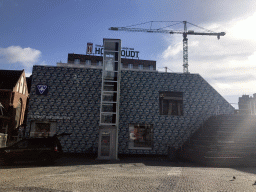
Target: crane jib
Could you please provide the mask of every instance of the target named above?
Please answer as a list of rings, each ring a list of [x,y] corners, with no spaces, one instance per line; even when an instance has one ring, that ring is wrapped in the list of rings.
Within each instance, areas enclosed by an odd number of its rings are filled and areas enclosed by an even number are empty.
[[[224,32],[216,33],[207,33],[193,32],[187,32],[188,35],[204,35],[217,36],[223,36],[227,33]]]
[[[179,34],[194,35],[202,35],[217,36],[223,36],[227,33],[224,32],[216,33],[203,33],[191,31],[185,32],[178,32],[172,31],[168,33],[173,34]]]
[[[183,35],[183,72],[185,73],[189,73],[188,68],[188,40],[187,35],[200,35],[217,36],[217,39],[220,39],[220,36],[223,36],[227,34],[225,32],[221,32],[217,33],[203,28],[194,24],[190,23],[186,21],[178,22],[179,23],[183,23],[184,25],[184,29],[183,31],[171,30],[165,29],[168,27],[176,25],[177,23],[175,24],[160,28],[156,29],[157,28],[152,28],[152,24],[154,21],[152,21],[150,22],[143,23],[140,25],[144,24],[149,23],[151,24],[149,29],[145,28],[135,28],[131,27],[134,26],[138,26],[136,25],[132,25],[132,26],[128,27],[110,27],[109,30],[120,31],[138,32],[157,33],[179,34],[181,34]],[[208,32],[196,32],[193,30],[188,30],[187,32],[187,24],[190,24],[196,27],[204,30]],[[155,21],[156,22],[166,22],[164,21]],[[172,22],[176,22],[174,21],[169,21]]]

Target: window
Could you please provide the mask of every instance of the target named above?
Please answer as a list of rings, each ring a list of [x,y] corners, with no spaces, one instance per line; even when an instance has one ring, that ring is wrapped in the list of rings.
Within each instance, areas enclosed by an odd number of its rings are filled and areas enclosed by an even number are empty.
[[[74,64],[80,64],[80,59],[74,59]]]
[[[131,69],[133,69],[133,64],[128,64],[128,68]]]
[[[164,92],[159,92],[159,101],[160,108],[159,106],[160,111],[160,115],[171,115],[182,116],[183,114],[183,93],[181,92],[172,92],[166,91]]]
[[[153,127],[153,125],[147,124],[130,124],[129,127],[129,148],[131,149],[135,149],[139,148],[144,149],[152,149],[153,141],[152,133]]]
[[[18,93],[19,89],[20,83],[17,83],[17,90],[16,90]]]
[[[24,77],[22,76],[21,78],[19,90],[19,93],[22,93],[24,81]]]
[[[45,137],[52,136],[56,134],[56,122],[47,122],[33,121],[31,125],[31,129],[30,134],[31,137]]]
[[[18,103],[16,109],[15,119],[16,127],[15,125],[16,129],[20,124],[19,125],[21,116],[22,108],[22,100],[20,99],[19,98]]]
[[[139,65],[138,68],[141,70],[143,70],[143,65]]]
[[[85,63],[87,65],[91,65],[91,60],[86,60]]]
[[[149,68],[149,70],[153,70],[153,65],[150,65]]]
[[[35,131],[37,134],[35,135],[40,136],[49,136],[50,132],[50,123],[36,123],[35,125],[36,125]]]
[[[2,115],[4,115],[3,111],[3,107],[4,108],[2,104],[0,102],[0,115],[4,116]]]
[[[102,66],[102,61],[97,61],[97,66]]]
[[[24,96],[26,93],[26,86],[24,85],[23,92]]]

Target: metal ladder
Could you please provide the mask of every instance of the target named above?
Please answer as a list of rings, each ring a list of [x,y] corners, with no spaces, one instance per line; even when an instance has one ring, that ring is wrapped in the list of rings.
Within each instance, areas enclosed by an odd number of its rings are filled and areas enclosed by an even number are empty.
[[[102,79],[101,101],[100,114],[100,126],[116,126],[116,128],[118,128],[119,120],[119,102],[120,92],[121,62],[121,57],[120,53],[121,47],[121,40],[117,39],[105,39],[103,40],[104,46],[103,62]]]
[[[102,81],[101,100],[100,112],[99,135],[98,159],[104,160],[118,160],[118,139],[119,117],[119,106],[120,88],[121,68],[120,70],[121,64],[121,40],[115,39],[103,39],[104,48],[103,59]]]

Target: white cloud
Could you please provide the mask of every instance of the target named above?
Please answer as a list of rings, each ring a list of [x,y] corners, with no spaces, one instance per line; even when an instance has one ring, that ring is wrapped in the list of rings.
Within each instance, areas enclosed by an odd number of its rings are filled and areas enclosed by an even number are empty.
[[[25,73],[26,77],[30,77],[32,74],[32,72],[28,72],[26,71]]]
[[[246,19],[242,20],[237,20],[239,21],[235,22],[235,25],[231,28],[230,32],[231,32],[233,37],[241,39],[247,39],[255,41],[255,29],[254,25],[256,22],[256,11],[254,14]]]
[[[23,48],[19,46],[9,46],[11,47],[4,48],[0,48],[0,58],[2,57],[5,61],[11,64],[14,64],[19,63],[23,65],[26,68],[32,67],[35,63],[37,63],[41,55],[41,51],[29,47],[27,48]]]
[[[167,48],[168,49],[164,51],[163,56],[164,59],[169,59],[167,58],[173,57],[177,55],[182,51],[183,47],[182,43],[176,43],[178,44],[174,44],[174,46],[170,46]]]
[[[225,97],[225,95],[239,95],[256,93],[256,39],[254,36],[254,27],[253,25],[256,21],[256,13],[246,18],[234,20],[224,23],[219,24],[213,23],[203,26],[208,29],[219,32],[225,31],[226,35],[219,40],[215,37],[207,36],[188,36],[188,43],[189,57],[188,55],[189,71],[192,73],[199,73],[204,78],[221,94]],[[172,41],[167,49],[163,53],[158,63],[163,67],[167,66],[167,67],[176,72],[182,72],[183,55],[182,40],[182,35],[174,35],[168,38],[172,38]],[[201,31],[199,30],[193,29],[196,31]]]

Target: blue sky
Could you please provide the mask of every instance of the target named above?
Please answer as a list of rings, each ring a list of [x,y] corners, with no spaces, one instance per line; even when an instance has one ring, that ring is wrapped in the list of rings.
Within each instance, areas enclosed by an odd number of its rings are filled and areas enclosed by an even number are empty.
[[[254,25],[256,21],[256,4],[254,0],[193,0],[154,1],[150,0],[111,0],[107,1],[73,0],[0,0],[0,68],[15,70],[25,69],[27,75],[32,74],[32,65],[49,65],[54,66],[58,61],[66,62],[68,53],[86,54],[87,41],[96,44],[102,44],[104,38],[117,38],[122,40],[122,46],[133,48],[139,52],[140,59],[157,60],[157,69],[161,71],[166,66],[173,72],[182,72],[182,35],[140,33],[108,31],[108,28],[113,26],[122,27],[149,21],[186,21],[217,32],[223,31],[228,33],[218,41],[216,37],[206,36],[189,36],[189,72],[198,73],[204,78],[222,95],[231,103],[238,103],[238,97],[244,94],[251,94],[256,93],[256,70],[256,40],[254,34]],[[200,29],[188,25],[188,30],[203,31]],[[182,30],[183,26],[179,25],[172,30]],[[164,27],[165,23],[154,27]],[[144,24],[143,28],[150,28]]]

